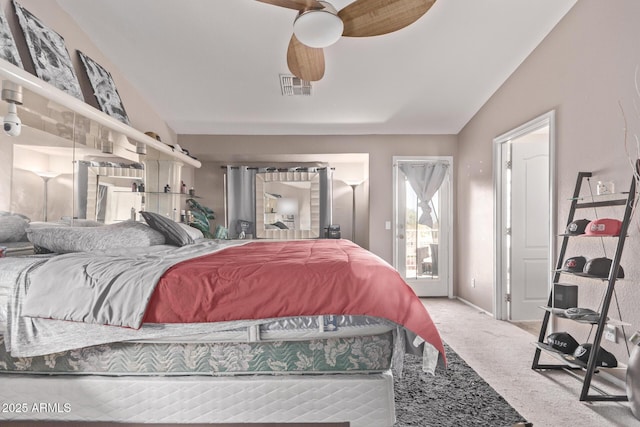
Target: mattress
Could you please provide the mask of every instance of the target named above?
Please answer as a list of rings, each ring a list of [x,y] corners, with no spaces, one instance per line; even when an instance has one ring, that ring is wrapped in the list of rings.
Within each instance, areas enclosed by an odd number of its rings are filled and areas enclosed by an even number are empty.
[[[389,331],[376,335],[292,341],[275,341],[240,343],[223,342],[217,343],[146,343],[124,342],[104,344],[42,356],[14,358],[9,355],[4,345],[4,337],[0,335],[0,372],[62,375],[67,374],[130,375],[229,375],[252,374],[311,374],[332,373],[383,372],[391,368],[394,334]]]
[[[219,377],[109,377],[86,376],[60,377],[12,375],[2,374],[0,392],[0,420],[98,421],[152,423],[245,423],[250,422],[275,423],[350,422],[352,427],[391,427],[394,422],[393,378],[389,372],[379,374],[259,376]]]

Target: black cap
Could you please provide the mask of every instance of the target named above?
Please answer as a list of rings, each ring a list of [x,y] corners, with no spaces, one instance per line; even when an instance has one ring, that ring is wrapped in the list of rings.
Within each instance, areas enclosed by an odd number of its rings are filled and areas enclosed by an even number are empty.
[[[577,257],[572,257],[565,260],[563,270],[564,271],[576,273],[583,273],[584,268],[586,263],[586,258],[582,256],[575,256]]]
[[[597,323],[600,318],[600,313],[588,308],[579,308],[575,307],[564,310],[565,317],[571,319],[578,321],[593,323]]]
[[[584,267],[584,273],[585,273],[591,276],[602,278],[608,278],[609,274],[611,268],[612,260],[608,258],[600,257],[602,258],[594,258],[589,260]],[[618,270],[617,278],[624,278],[624,271],[621,265]]]
[[[611,368],[617,367],[618,364],[615,356],[601,347],[599,349],[596,361],[596,365],[599,366]],[[592,343],[586,343],[578,346],[574,352],[573,356],[584,363],[588,363],[589,358],[592,347]]]
[[[547,336],[546,340],[548,346],[557,351],[561,353],[568,354],[573,354],[573,353],[579,345],[579,344],[569,333],[565,332],[556,332],[558,333],[553,333]]]
[[[585,234],[587,225],[591,222],[587,219],[579,219],[581,220],[576,220],[568,224],[565,233],[567,235],[580,235]]]

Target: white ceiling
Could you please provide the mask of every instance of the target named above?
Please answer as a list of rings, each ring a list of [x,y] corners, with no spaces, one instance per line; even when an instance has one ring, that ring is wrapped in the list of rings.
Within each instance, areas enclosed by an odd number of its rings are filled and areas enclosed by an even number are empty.
[[[577,0],[438,0],[427,14],[410,26],[391,34],[368,38],[344,38],[325,50],[326,70],[324,78],[314,84],[312,97],[287,97],[280,95],[279,74],[287,74],[286,53],[296,12],[251,0],[57,0],[95,44],[140,92],[164,120],[179,134],[457,134],[461,129],[567,12]],[[353,0],[333,0],[338,11]]]

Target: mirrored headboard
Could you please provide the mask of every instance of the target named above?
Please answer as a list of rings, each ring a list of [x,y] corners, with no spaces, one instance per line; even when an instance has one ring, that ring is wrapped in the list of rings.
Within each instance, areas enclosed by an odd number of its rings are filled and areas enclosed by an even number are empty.
[[[273,171],[271,172],[257,172],[256,177],[256,237],[274,239],[295,239],[316,238],[320,237],[320,176],[318,172],[304,171]]]

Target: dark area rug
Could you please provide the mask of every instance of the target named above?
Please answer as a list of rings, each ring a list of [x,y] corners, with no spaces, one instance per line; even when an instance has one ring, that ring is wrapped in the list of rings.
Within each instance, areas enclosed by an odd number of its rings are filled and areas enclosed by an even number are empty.
[[[421,370],[421,360],[418,356],[405,355],[404,368],[402,378],[395,378],[396,426],[446,427],[450,426],[461,427],[477,426],[488,427],[510,427],[515,423],[525,421],[523,417],[513,408],[449,347],[445,344],[448,363],[447,369],[438,368],[434,377]]]

